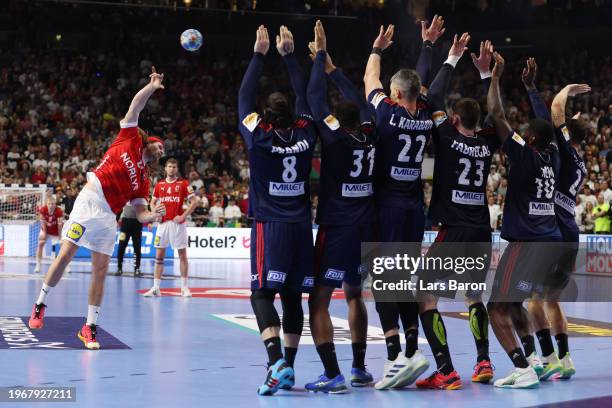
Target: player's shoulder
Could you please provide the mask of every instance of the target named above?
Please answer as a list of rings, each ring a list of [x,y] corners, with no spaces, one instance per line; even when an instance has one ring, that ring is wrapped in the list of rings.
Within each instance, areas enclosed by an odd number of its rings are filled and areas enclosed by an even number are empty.
[[[382,88],[379,88],[372,90],[368,96],[368,102],[372,104],[376,110],[382,102],[384,105],[389,107],[398,106],[396,102],[395,102],[390,98],[388,96]]]
[[[416,103],[417,109],[429,109],[430,105],[427,96],[421,93],[417,98]]]
[[[310,114],[302,113],[300,114],[299,114],[294,122],[293,127],[297,129],[303,129],[311,125],[314,120],[314,119]]]

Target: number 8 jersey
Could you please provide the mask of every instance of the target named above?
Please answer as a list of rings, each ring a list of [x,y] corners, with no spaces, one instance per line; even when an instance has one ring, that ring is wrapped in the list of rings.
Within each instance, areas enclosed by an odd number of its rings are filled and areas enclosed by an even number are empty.
[[[264,122],[257,113],[253,112],[243,119],[240,129],[248,148],[250,173],[249,216],[258,221],[299,222],[311,221],[310,195],[309,180],[312,163],[312,156],[316,141],[316,130],[311,116],[304,114],[300,115],[292,127],[286,131],[275,130],[272,125]],[[289,143],[281,143],[286,138]]]

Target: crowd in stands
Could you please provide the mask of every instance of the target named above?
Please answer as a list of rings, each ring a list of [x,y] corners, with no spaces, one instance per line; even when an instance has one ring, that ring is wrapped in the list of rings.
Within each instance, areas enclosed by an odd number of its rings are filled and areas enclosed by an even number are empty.
[[[0,183],[46,183],[68,215],[71,210],[76,196],[86,181],[86,172],[94,168],[119,130],[119,122],[135,90],[144,85],[153,63],[151,56],[135,62],[123,56],[97,50],[85,53],[56,47],[33,50],[25,48],[5,53],[0,68]],[[165,139],[166,156],[178,158],[181,173],[203,200],[189,221],[196,226],[247,226],[249,168],[246,147],[237,130],[237,90],[248,61],[247,56],[191,60],[182,56],[163,67],[167,80],[166,91],[155,94],[141,118],[140,126]],[[610,204],[612,197],[610,170],[612,159],[612,74],[610,57],[593,57],[584,52],[577,51],[565,56],[551,56],[539,61],[537,86],[549,106],[557,90],[570,81],[588,82],[594,90],[584,97],[569,101],[568,113],[582,112],[581,118],[587,127],[587,138],[582,147],[589,176],[582,189],[576,208],[576,220],[582,232],[610,232]],[[524,62],[513,57],[507,67],[503,82],[507,115],[513,128],[521,132],[533,116],[527,95],[520,80],[520,71]],[[507,184],[508,167],[504,155],[498,152],[494,158],[487,184],[492,229],[500,230]],[[485,93],[476,70],[464,60],[454,75],[447,104],[461,97],[476,97],[485,109]],[[288,88],[286,77],[272,74],[262,78],[262,90],[278,79]],[[357,67],[346,72],[357,82],[363,73]],[[155,181],[163,176],[163,166],[151,170]],[[431,195],[431,181],[424,183],[427,205]],[[317,196],[313,200],[313,215],[316,211]],[[603,217],[608,217],[608,222],[597,222]],[[318,189],[315,181],[313,187],[314,195]]]

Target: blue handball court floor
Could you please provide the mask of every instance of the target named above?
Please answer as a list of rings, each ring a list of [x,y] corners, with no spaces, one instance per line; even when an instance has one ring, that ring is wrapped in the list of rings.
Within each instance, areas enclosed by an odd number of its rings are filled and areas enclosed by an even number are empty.
[[[0,258],[0,387],[62,386],[76,388],[76,403],[0,403],[0,407],[50,406],[55,407],[277,407],[413,407],[426,406],[463,407],[612,407],[612,303],[577,303],[565,305],[570,321],[570,347],[578,373],[569,381],[550,381],[533,390],[496,389],[491,385],[471,384],[470,379],[475,358],[473,342],[463,304],[441,303],[455,365],[466,387],[457,391],[419,391],[413,386],[399,391],[377,391],[372,387],[356,389],[345,395],[308,394],[302,386],[315,378],[323,371],[306,324],[296,362],[296,390],[280,391],[273,397],[258,397],[255,390],[265,379],[265,352],[259,338],[249,300],[249,260],[191,260],[193,298],[181,298],[175,289],[181,285],[173,277],[162,281],[162,298],[143,298],[140,293],[151,286],[152,261],[143,261],[144,278],[107,276],[104,303],[99,318],[101,351],[84,350],[76,335],[86,314],[89,277],[87,262],[73,262],[72,270],[49,295],[45,329],[29,333],[27,317],[38,294],[48,263],[43,265],[43,274],[33,274],[34,262],[24,258]],[[336,298],[330,307],[335,327],[337,351],[344,374],[349,374],[352,356],[345,301]],[[382,333],[373,302],[368,302],[370,333],[366,363],[376,379],[380,377],[386,354]],[[497,377],[506,375],[511,368],[510,362],[490,330],[492,355]],[[421,347],[434,366],[430,350],[424,339],[420,339]],[[165,268],[177,270],[178,266],[169,260]],[[111,263],[111,273],[117,267]]]

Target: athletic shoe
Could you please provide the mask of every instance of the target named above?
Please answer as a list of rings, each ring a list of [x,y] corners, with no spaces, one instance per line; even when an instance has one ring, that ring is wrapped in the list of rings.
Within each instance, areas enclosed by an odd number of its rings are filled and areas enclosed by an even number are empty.
[[[343,394],[348,392],[348,389],[345,383],[345,379],[343,375],[339,373],[336,377],[329,379],[325,374],[321,374],[315,382],[309,383],[305,385],[306,390],[312,392],[322,392],[332,394]]]
[[[560,361],[562,368],[560,376],[561,379],[568,379],[572,377],[576,372],[576,370],[572,360],[569,353],[566,353],[565,355]]]
[[[419,350],[409,359],[402,353],[393,361],[386,360],[385,364],[383,378],[374,385],[377,390],[385,390],[391,388],[400,388],[411,384],[429,367],[429,363]]]
[[[142,272],[141,272],[140,268],[135,268],[134,271],[134,277],[140,277],[142,276]]]
[[[294,377],[294,372],[293,368],[289,366],[284,358],[280,358],[275,364],[271,365],[268,369],[266,380],[264,384],[258,388],[258,394],[263,396],[272,395],[278,391],[284,384],[290,384],[290,377]]]
[[[542,358],[543,366],[543,373],[539,377],[540,381],[545,381],[549,379],[556,374],[561,372],[563,367],[557,355],[554,351],[551,355]]]
[[[280,388],[284,390],[291,390],[295,384],[295,376],[293,375],[285,381],[281,386]]]
[[[436,369],[430,376],[425,379],[417,381],[416,384],[417,388],[428,389],[455,390],[460,389],[463,387],[461,379],[456,371],[451,372],[449,375],[445,375]]]
[[[122,276],[123,273],[122,268],[119,267],[115,273],[114,276]]]
[[[408,359],[411,370],[410,372],[406,372],[405,375],[400,376],[396,382],[392,386],[392,388],[397,389],[405,387],[415,382],[419,376],[423,374],[429,367],[429,362],[425,357],[420,350],[417,350],[413,356]]]
[[[161,296],[161,293],[159,288],[152,288],[143,294],[144,297],[157,297]]]
[[[181,296],[184,297],[192,297],[192,295],[189,288],[187,287],[182,287],[181,292]]]
[[[472,382],[488,384],[494,375],[494,368],[489,360],[482,360],[476,364],[474,368],[474,372],[471,378]]]
[[[77,334],[78,338],[83,342],[86,348],[92,350],[96,350],[100,349],[100,345],[96,338],[96,325],[94,324],[89,325],[85,324]]]
[[[351,370],[351,375],[350,382],[351,386],[356,387],[362,387],[366,386],[372,382],[373,378],[372,374],[365,369],[357,368],[353,367]]]
[[[30,319],[28,324],[30,329],[42,329],[44,325],[43,319],[44,319],[45,312],[47,305],[40,303],[42,304],[35,304],[33,307]]]
[[[41,268],[41,267],[40,263],[37,262],[33,272],[35,273],[39,273]]]
[[[527,360],[530,366],[534,369],[538,376],[538,377],[542,375],[544,371],[544,368],[541,360],[537,353],[533,352],[530,356],[527,357]]]
[[[539,381],[538,376],[533,367],[530,367],[524,368],[516,368],[506,377],[497,380],[494,384],[495,387],[506,388],[524,389],[537,388],[539,385]]]

